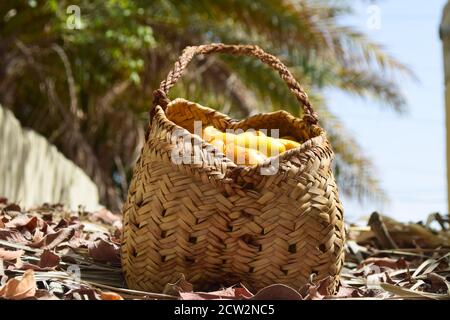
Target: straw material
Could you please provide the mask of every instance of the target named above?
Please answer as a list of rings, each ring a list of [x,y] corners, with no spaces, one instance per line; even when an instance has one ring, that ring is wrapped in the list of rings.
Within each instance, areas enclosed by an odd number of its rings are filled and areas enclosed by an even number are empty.
[[[330,277],[329,292],[335,292],[344,258],[344,234],[343,213],[331,167],[333,153],[324,131],[317,124],[317,116],[313,111],[306,94],[284,65],[277,59],[255,46],[240,46],[212,44],[186,48],[155,96],[147,138],[135,168],[124,210],[124,229],[122,251],[122,264],[128,286],[133,289],[161,292],[167,283],[174,283],[182,273],[196,290],[206,290],[241,282],[253,291],[274,283],[283,283],[299,289],[310,280],[317,281]],[[175,83],[190,60],[197,54],[208,54],[215,52],[254,56],[278,71],[303,107],[303,119],[296,118],[284,111],[256,115],[241,121],[236,121],[219,112],[182,99],[170,101],[167,96],[168,91]],[[202,121],[203,126],[212,125],[223,131],[227,129],[279,129],[280,136],[289,135],[303,142],[301,147],[290,150],[276,157],[279,163],[278,170],[274,175],[263,175],[261,169],[270,167],[270,159],[259,165],[250,167],[238,166],[225,157],[211,157],[211,151],[216,149],[193,133],[194,120]],[[181,154],[190,156],[196,142],[200,145],[196,164],[174,163],[173,149],[182,147]],[[181,138],[173,139],[173,133],[181,131],[185,133]]]

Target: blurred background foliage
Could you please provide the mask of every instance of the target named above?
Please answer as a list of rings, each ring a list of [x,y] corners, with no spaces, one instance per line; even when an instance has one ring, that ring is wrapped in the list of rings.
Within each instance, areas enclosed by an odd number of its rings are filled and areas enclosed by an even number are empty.
[[[399,112],[405,108],[405,101],[396,84],[400,75],[412,76],[410,70],[385,52],[379,44],[371,42],[363,33],[340,23],[342,17],[351,14],[354,0],[262,0],[258,1],[248,0],[154,0],[150,1],[112,0],[74,1],[2,0],[0,6],[0,103],[14,112],[24,126],[32,128],[45,136],[89,175],[99,187],[102,203],[117,211],[126,195],[134,164],[142,144],[152,98],[152,91],[157,88],[185,46],[213,42],[256,44],[282,59],[309,93],[336,152],[335,171],[341,192],[361,200],[372,198],[383,199],[384,195],[371,162],[335,115],[327,109],[327,102],[322,93],[324,89],[336,88],[357,96],[375,99]],[[220,110],[238,119],[255,113],[281,109],[300,115],[298,105],[276,73],[254,59],[215,55],[196,59],[183,79],[172,91],[172,97],[180,96]],[[74,20],[73,4],[80,8],[80,24],[73,30]]]

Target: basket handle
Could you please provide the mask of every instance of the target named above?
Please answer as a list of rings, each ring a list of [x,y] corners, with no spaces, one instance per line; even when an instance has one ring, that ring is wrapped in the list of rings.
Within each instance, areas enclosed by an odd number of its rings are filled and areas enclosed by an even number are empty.
[[[257,58],[264,63],[276,70],[300,103],[304,112],[303,119],[312,124],[317,124],[318,118],[312,107],[307,94],[284,64],[276,57],[263,51],[261,48],[255,45],[228,45],[220,43],[213,43],[204,45],[186,47],[165,80],[161,82],[159,89],[154,91],[154,97],[152,109],[149,116],[152,118],[155,108],[159,104],[164,110],[170,101],[167,95],[170,88],[173,87],[181,76],[188,63],[198,54],[224,53],[234,55],[241,55],[252,56]]]

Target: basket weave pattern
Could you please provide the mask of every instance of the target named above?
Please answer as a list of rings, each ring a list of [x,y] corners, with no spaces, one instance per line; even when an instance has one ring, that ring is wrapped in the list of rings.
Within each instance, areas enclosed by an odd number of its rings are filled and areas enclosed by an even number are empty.
[[[213,44],[204,46],[187,48],[167,78],[156,92],[147,138],[136,166],[124,210],[124,230],[122,250],[122,264],[128,286],[133,289],[162,291],[167,283],[174,283],[182,273],[194,286],[196,290],[206,290],[241,282],[254,291],[274,283],[281,283],[299,288],[309,281],[312,274],[316,274],[315,280],[331,277],[328,289],[330,293],[336,289],[343,260],[344,230],[343,213],[331,167],[333,153],[324,131],[317,124],[317,116],[312,110],[306,94],[279,60],[254,46],[234,46]],[[283,111],[253,116],[241,121],[236,121],[219,112],[182,99],[171,101],[167,98],[167,92],[180,76],[183,70],[195,54],[214,52],[253,55],[276,69],[302,104],[304,111],[304,119],[298,119]],[[225,157],[209,161],[211,146],[192,133],[194,119],[202,121],[203,126],[212,125],[223,131],[227,129],[280,129],[280,136],[291,135],[304,142],[300,148],[290,150],[278,156],[279,168],[275,175],[260,175],[260,168],[269,165],[269,161],[253,167],[238,166]],[[181,128],[186,134],[183,139],[184,152],[189,153],[195,141],[199,142],[203,161],[199,164],[173,164],[171,153],[175,146],[172,134]]]

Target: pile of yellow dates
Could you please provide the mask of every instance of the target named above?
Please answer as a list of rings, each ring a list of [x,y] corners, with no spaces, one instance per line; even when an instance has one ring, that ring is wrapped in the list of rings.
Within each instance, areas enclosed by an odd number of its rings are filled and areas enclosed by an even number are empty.
[[[262,162],[267,158],[280,154],[286,151],[300,146],[300,143],[296,142],[294,137],[286,136],[279,139],[266,136],[262,131],[249,131],[238,134],[220,131],[212,126],[209,126],[203,129],[203,139],[214,146],[231,160],[238,165],[244,165],[248,166],[255,165]]]

